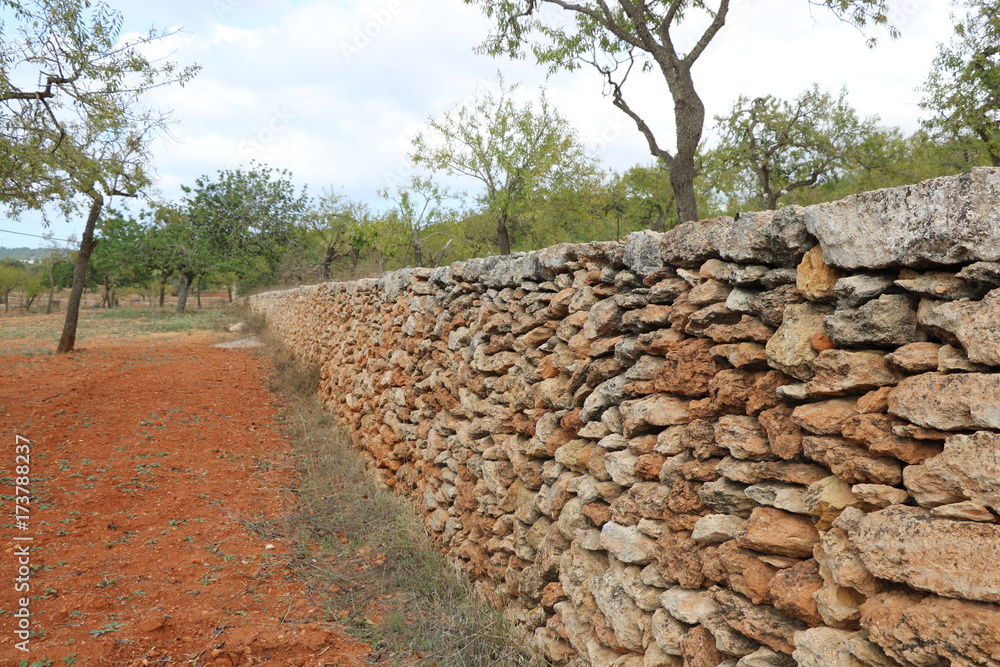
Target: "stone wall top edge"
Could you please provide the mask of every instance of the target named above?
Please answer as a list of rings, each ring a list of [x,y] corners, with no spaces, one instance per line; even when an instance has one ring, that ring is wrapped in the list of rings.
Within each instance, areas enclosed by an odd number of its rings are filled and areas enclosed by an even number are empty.
[[[475,258],[436,268],[406,268],[352,281],[334,282],[263,293],[254,298],[279,298],[312,287],[334,293],[378,293],[393,301],[412,284],[429,281],[440,287],[461,283],[478,283],[488,288],[514,287],[525,281],[541,282],[583,266],[627,269],[644,276],[666,268],[699,268],[707,259],[794,268],[809,249],[820,244],[826,262],[841,269],[875,270],[899,266],[919,267],[970,263],[976,261],[1000,261],[1000,168],[979,167],[958,175],[932,179],[910,185],[855,194],[840,200],[804,207],[792,205],[773,211],[742,212],[733,217],[719,217],[684,223],[664,232],[634,231],[619,242],[562,243],[534,251]]]

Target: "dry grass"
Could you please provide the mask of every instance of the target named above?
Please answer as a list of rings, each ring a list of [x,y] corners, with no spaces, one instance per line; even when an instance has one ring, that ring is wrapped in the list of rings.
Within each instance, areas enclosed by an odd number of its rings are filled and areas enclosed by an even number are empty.
[[[408,502],[371,479],[346,433],[321,406],[315,394],[320,379],[317,369],[304,369],[293,356],[279,347],[264,331],[265,350],[273,357],[277,371],[273,387],[284,403],[284,417],[288,431],[303,457],[298,514],[288,517],[286,529],[296,541],[295,567],[318,598],[324,601],[329,614],[372,645],[377,660],[397,665],[532,667],[548,663],[519,646],[499,613],[476,600],[467,581],[456,572],[431,542]]]

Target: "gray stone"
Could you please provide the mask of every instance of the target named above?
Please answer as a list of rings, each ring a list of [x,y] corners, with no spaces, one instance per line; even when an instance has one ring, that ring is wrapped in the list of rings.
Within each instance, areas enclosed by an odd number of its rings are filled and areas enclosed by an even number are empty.
[[[887,508],[865,516],[850,534],[850,539],[868,570],[877,577],[949,597],[994,602],[1000,601],[1000,525],[934,518],[928,509],[900,505]]]
[[[642,652],[650,634],[650,617],[639,609],[622,584],[622,574],[613,567],[600,576],[592,577],[588,582],[589,588],[600,610],[611,627],[619,643],[632,651]]]
[[[819,627],[795,633],[794,638],[795,650],[792,654],[795,664],[801,667],[866,667],[864,663],[857,659],[851,652],[849,647],[850,631],[824,627]]]
[[[814,335],[824,333],[823,320],[831,311],[831,307],[810,303],[789,305],[784,312],[783,322],[765,346],[769,363],[772,367],[801,380],[810,380],[814,373],[812,363],[819,354],[813,347],[811,341]]]
[[[987,289],[979,284],[964,280],[953,273],[937,272],[925,272],[912,277],[897,279],[894,284],[916,295],[937,299],[954,300],[972,298],[981,298]]]
[[[827,263],[846,269],[969,263],[978,260],[995,261],[1000,259],[1000,209],[994,204],[1000,197],[1000,169],[976,168],[959,175],[928,180],[917,184],[854,195],[841,200],[807,207],[805,211],[806,227],[821,243]]]
[[[758,282],[770,271],[769,267],[758,264],[737,264],[714,259],[710,259],[701,266],[699,272],[703,277],[712,279],[732,285],[744,285]]]
[[[744,596],[720,587],[712,587],[711,595],[720,606],[723,617],[735,630],[777,651],[791,653],[794,649],[792,642],[793,636],[796,632],[805,630],[807,626],[803,622],[788,616],[771,606],[754,604]]]
[[[727,216],[698,221],[685,222],[669,230],[662,235],[661,246],[661,257],[666,264],[688,268],[699,268],[706,260],[719,257],[716,242],[716,235],[731,225],[733,220]]]
[[[768,647],[761,647],[761,648],[743,657],[736,663],[736,667],[796,667],[796,662],[791,656],[774,650]]]
[[[703,484],[698,490],[698,494],[703,503],[717,513],[734,515],[742,517],[748,517],[756,505],[754,501],[745,495],[744,486],[725,478],[721,478],[712,482]]]
[[[637,526],[623,526],[611,520],[602,526],[601,533],[601,543],[603,547],[620,561],[625,563],[646,564],[651,563],[656,551],[656,542],[640,532]]]
[[[768,290],[772,290],[780,286],[790,284],[795,284],[797,277],[797,269],[788,267],[786,268],[779,268],[771,270],[761,278],[761,284]]]
[[[980,301],[925,302],[920,309],[920,321],[922,325],[945,331],[951,334],[962,344],[970,361],[995,366],[1000,365],[1000,329],[997,325],[1000,320],[1000,290],[993,290]]]
[[[889,413],[910,421],[920,426],[947,431],[959,430],[1000,429],[1000,374],[986,373],[960,373],[945,375],[928,373],[905,378],[891,393],[889,399]]]
[[[664,262],[661,256],[662,234],[647,230],[630,233],[624,240],[624,263],[630,270],[639,275],[648,275],[664,267]]]
[[[988,287],[995,287],[1000,286],[1000,262],[977,262],[963,268],[963,269],[956,274],[959,278]]]
[[[653,613],[651,621],[651,632],[656,644],[667,654],[673,656],[681,656],[680,643],[681,639],[688,630],[688,626],[675,618],[665,609],[660,609]]]
[[[741,213],[726,226],[717,232],[715,238],[719,254],[724,259],[737,262],[760,263],[785,267],[795,266],[804,254],[815,245],[815,239],[808,233],[803,208],[792,204],[776,211]]]
[[[840,278],[835,284],[833,289],[839,300],[838,307],[849,308],[855,308],[870,300],[880,296],[893,287],[894,276],[879,274],[859,274]]]
[[[690,590],[675,586],[661,594],[661,602],[665,610],[673,618],[684,623],[691,625],[701,624],[706,619],[718,612],[719,607],[708,591],[702,590]]]
[[[898,347],[906,344],[925,340],[926,336],[918,326],[916,309],[912,299],[905,295],[882,295],[876,299],[869,301],[857,309],[838,310],[824,320],[825,327],[830,337],[839,347]]]
[[[721,514],[710,514],[699,519],[692,530],[691,539],[702,544],[718,544],[733,538],[744,524],[746,519],[736,516]]]
[[[750,485],[744,491],[745,495],[761,504],[799,514],[812,514],[805,500],[807,488],[803,486],[772,481]]]

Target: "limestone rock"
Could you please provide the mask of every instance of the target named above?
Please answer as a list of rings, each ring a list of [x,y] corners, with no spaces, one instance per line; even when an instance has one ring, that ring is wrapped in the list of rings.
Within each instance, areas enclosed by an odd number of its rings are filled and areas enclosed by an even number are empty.
[[[1000,290],[993,290],[980,301],[927,302],[920,310],[920,321],[922,325],[945,331],[955,336],[965,350],[970,361],[987,365],[1000,366],[1000,334],[996,324],[1000,319]]]
[[[813,594],[822,588],[824,582],[819,573],[819,566],[814,559],[809,559],[787,568],[779,570],[770,582],[770,596],[775,607],[790,616],[802,620],[811,625],[821,625],[823,620],[819,613]]]
[[[807,230],[822,244],[826,261],[832,265],[847,269],[970,263],[977,260],[994,261],[1000,259],[1000,214],[993,204],[1000,195],[1000,171],[987,168],[976,168],[960,175],[928,180],[917,184],[854,195],[841,200],[807,207],[805,213]]]
[[[991,370],[991,367],[985,364],[977,363],[970,361],[965,351],[950,345],[944,345],[938,351],[938,365],[937,369],[942,372],[956,371],[971,372],[985,372]]]
[[[827,264],[824,260],[821,246],[817,245],[805,253],[797,268],[796,286],[809,300],[818,301],[831,299],[835,296],[834,287],[843,274]]]
[[[1000,263],[994,262],[976,262],[963,268],[958,272],[957,277],[970,282],[985,286],[992,287],[1000,286]]]
[[[892,287],[894,276],[881,274],[856,274],[840,278],[833,287],[834,294],[839,298],[838,307],[843,308],[855,308],[872,299],[879,297]]]
[[[612,568],[601,576],[593,577],[588,581],[588,587],[598,607],[612,629],[619,645],[636,652],[642,652],[650,634],[650,617],[636,606],[635,602],[628,594],[622,584],[622,572]]]
[[[769,481],[748,486],[744,491],[747,496],[761,504],[797,514],[811,514],[806,501],[806,487],[800,485]]]
[[[755,652],[743,657],[736,663],[736,667],[796,667],[796,663],[792,657],[786,654],[776,651],[767,647],[762,647]]]
[[[718,605],[708,591],[700,590],[689,590],[676,586],[661,594],[661,603],[668,614],[673,618],[681,622],[692,625],[699,624],[718,611]]]
[[[877,644],[890,656],[907,665],[985,665],[993,667],[1000,663],[1000,607],[994,604],[951,599],[931,595],[927,597],[901,592],[886,592],[869,599],[862,607],[861,623],[871,641]]]
[[[809,629],[795,634],[793,639],[795,646],[792,656],[799,667],[866,667],[865,663],[857,659],[851,652],[849,648],[849,638],[854,634],[849,631],[823,627]]]
[[[811,364],[818,355],[811,344],[812,335],[819,333],[824,333],[823,320],[831,311],[830,307],[817,304],[805,303],[792,305],[785,309],[782,324],[767,343],[765,347],[770,366],[801,380],[811,380],[814,372]]]
[[[792,413],[792,420],[798,425],[811,433],[819,435],[840,435],[842,426],[846,420],[857,414],[856,407],[858,400],[854,398],[840,398],[806,404],[796,407]]]
[[[980,298],[985,292],[982,286],[974,282],[967,281],[955,274],[935,271],[920,273],[904,270],[894,284],[912,293],[929,298],[953,300],[974,298]]]
[[[996,521],[996,516],[985,507],[972,501],[964,501],[931,508],[931,514],[936,517],[959,520],[989,522],[991,523]]]
[[[972,373],[960,373],[945,375],[928,373],[903,379],[889,397],[889,413],[924,427],[949,431],[955,430],[1000,429],[1000,374]]]
[[[915,588],[962,599],[1000,602],[1000,526],[996,525],[934,518],[927,509],[905,506],[893,506],[867,515],[850,534],[851,542],[857,549],[867,569],[877,577],[906,584]]]
[[[810,485],[805,494],[804,503],[810,513],[819,518],[816,525],[819,530],[826,530],[845,508],[858,504],[859,500],[849,484],[835,476],[829,476]]]
[[[850,351],[833,349],[821,352],[813,363],[814,375],[806,386],[806,391],[815,396],[837,396],[851,394],[862,394],[877,388],[898,383],[903,378],[902,374],[888,367],[881,353],[873,351]]]
[[[917,311],[911,298],[905,295],[886,294],[868,302],[856,309],[838,310],[824,320],[825,329],[833,342],[842,347],[896,347],[925,340],[927,335],[918,326]]]
[[[653,394],[637,400],[621,402],[620,408],[623,418],[623,434],[628,437],[653,430],[657,427],[662,427],[687,423],[691,419],[687,400],[667,394]]]
[[[665,609],[655,610],[651,620],[651,631],[656,644],[668,655],[680,656],[680,640],[687,631],[689,627],[678,620]]]
[[[722,656],[716,645],[715,638],[709,629],[703,626],[696,626],[683,636],[680,643],[684,666],[694,667],[716,667],[722,663]]]
[[[720,587],[713,587],[710,591],[714,599],[720,605],[723,617],[737,631],[775,650],[790,654],[794,649],[792,642],[794,633],[806,629],[805,624],[797,619],[791,618],[774,608],[766,605],[757,605],[741,595]]]
[[[759,264],[738,264],[714,259],[710,259],[700,267],[699,274],[706,279],[714,279],[732,285],[743,285],[757,282],[770,272],[769,267]]]
[[[871,484],[863,483],[852,485],[851,490],[858,500],[868,505],[878,508],[882,508],[897,504],[902,504],[908,499],[909,495],[905,490],[882,484]]]
[[[727,450],[735,457],[741,459],[757,459],[767,456],[770,450],[766,431],[762,428],[757,420],[752,417],[740,415],[723,415],[715,425],[715,441],[717,445]]]
[[[838,477],[850,484],[861,483],[869,483],[895,485],[902,481],[902,465],[896,459],[871,457],[865,447],[852,443],[845,439],[832,436],[808,436],[803,438],[803,452],[806,457],[826,466]]]
[[[927,460],[922,466],[914,466],[908,477],[907,489],[917,498],[930,492],[948,497],[968,499],[1000,511],[1000,434],[981,431],[968,435],[956,435],[946,439],[943,453]]]
[[[908,373],[923,373],[937,369],[940,344],[931,342],[915,342],[903,346],[886,356],[886,361],[892,366]]]
[[[660,255],[663,262],[669,265],[690,268],[700,267],[706,260],[719,257],[715,240],[718,234],[728,228],[733,222],[733,218],[720,217],[705,220],[685,222],[669,230],[661,235]]]
[[[656,547],[655,541],[644,535],[634,526],[623,526],[612,521],[603,524],[601,531],[601,546],[612,554],[620,561],[625,563],[646,564],[650,563],[655,555]]]
[[[794,266],[802,255],[816,244],[814,240],[807,231],[803,207],[792,205],[776,211],[741,213],[726,225],[717,230],[715,237],[720,256],[724,259],[737,262],[753,262],[785,267]]]
[[[723,514],[711,514],[700,518],[692,531],[691,539],[702,544],[716,544],[732,539],[742,527],[746,520],[741,517]]]
[[[760,552],[806,558],[812,555],[813,546],[819,542],[819,535],[811,519],[768,507],[757,507],[752,512],[742,531],[737,536],[736,541],[740,546]]]

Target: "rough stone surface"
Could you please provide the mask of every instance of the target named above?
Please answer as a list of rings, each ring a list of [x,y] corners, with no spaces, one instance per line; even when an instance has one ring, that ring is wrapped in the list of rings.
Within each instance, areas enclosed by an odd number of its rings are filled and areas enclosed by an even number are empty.
[[[820,241],[828,264],[846,269],[969,263],[978,260],[991,261],[1000,260],[1000,213],[993,204],[1000,195],[1000,172],[991,169],[977,168],[959,176],[930,180],[914,185],[854,195],[839,201],[810,206],[805,209],[806,228]],[[956,207],[958,201],[976,203]]]
[[[926,336],[918,325],[916,308],[912,298],[905,295],[886,294],[868,302],[856,309],[839,310],[824,319],[826,331],[835,344],[842,347],[896,347],[925,340]]]
[[[850,534],[850,539],[868,570],[877,577],[906,584],[912,587],[950,597],[996,602],[1000,601],[1000,526],[996,525],[934,518],[927,509],[905,506],[893,506],[865,516]]]
[[[791,305],[785,309],[783,322],[765,346],[769,364],[774,368],[801,380],[810,380],[815,372],[811,365],[818,355],[811,343],[813,335],[824,333],[823,323],[825,316],[832,312],[828,306],[806,303]]]
[[[891,657],[905,664],[922,665],[986,665],[994,667],[1000,662],[1000,609],[997,605],[901,592],[887,592],[873,597],[862,605],[861,625],[867,632],[871,640],[877,644]]]
[[[948,431],[985,429],[1000,429],[1000,374],[972,373],[959,373],[947,375],[928,373],[905,378],[893,391],[889,400],[889,413],[924,427]]]
[[[981,431],[970,435],[954,435],[945,441],[943,452],[929,459],[919,466],[910,466],[908,474],[903,475],[910,493],[919,498],[928,494],[940,494],[944,497],[968,499],[1000,511],[1000,434]]]
[[[864,393],[883,386],[894,385],[902,379],[902,375],[887,366],[883,354],[875,351],[824,350],[813,363],[814,377],[806,384],[806,391],[815,396],[833,396]]]
[[[920,310],[920,325],[945,331],[951,334],[961,343],[970,361],[993,366],[1000,366],[1000,333],[996,324],[1000,319],[1000,290],[993,290],[980,301],[927,302]]]
[[[411,504],[442,550],[534,649],[564,667],[754,667],[799,664],[863,664],[874,667],[1000,664],[996,648],[999,577],[1000,382],[997,378],[1000,261],[974,259],[998,252],[996,197],[1000,169],[975,172],[812,208],[820,238],[810,236],[799,208],[687,223],[665,233],[638,232],[619,242],[565,244],[534,252],[464,261],[433,269],[407,269],[349,283],[330,283],[250,296],[246,303],[303,362],[321,369],[319,395],[374,475]],[[839,262],[846,252],[861,264],[856,272]]]

